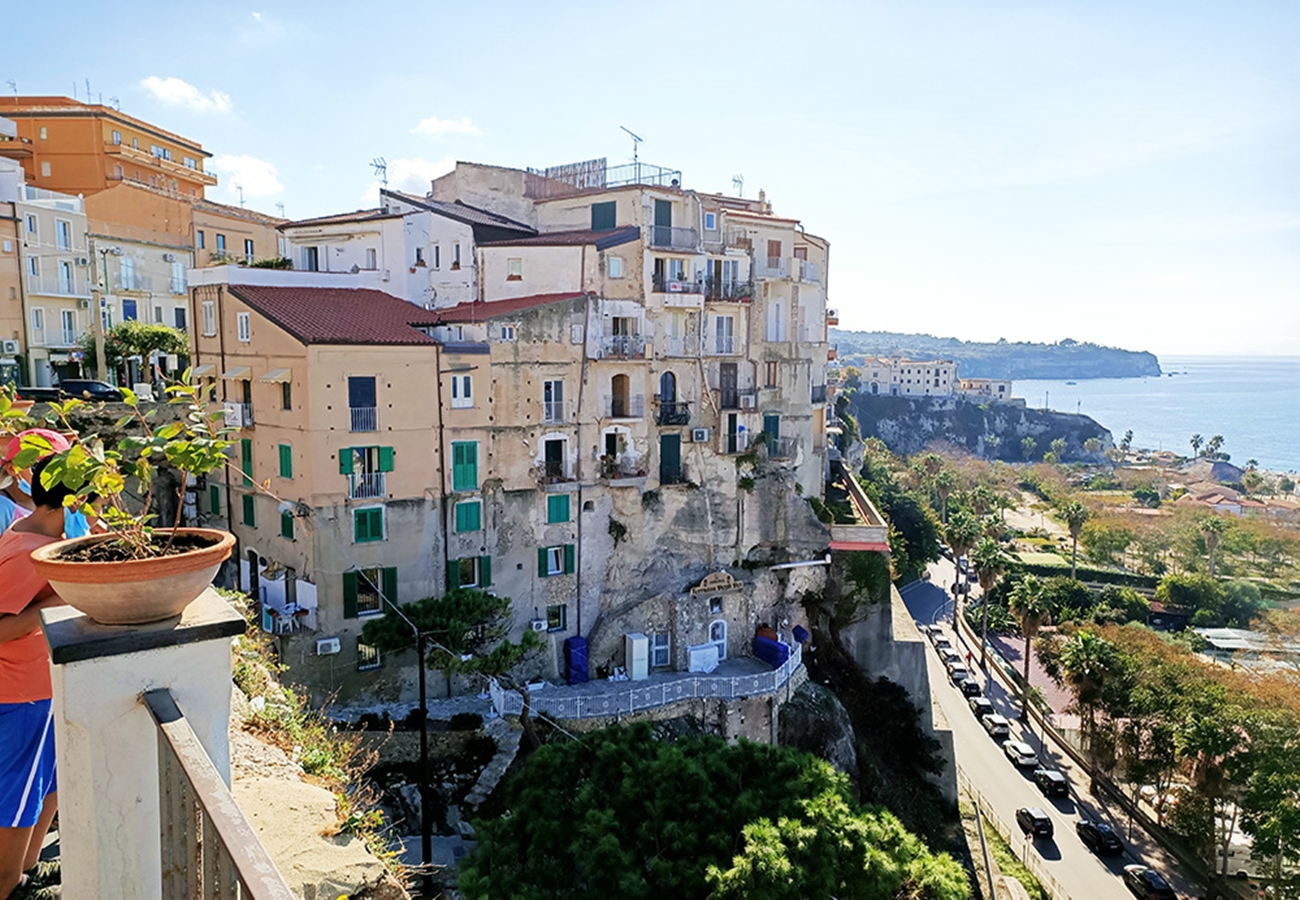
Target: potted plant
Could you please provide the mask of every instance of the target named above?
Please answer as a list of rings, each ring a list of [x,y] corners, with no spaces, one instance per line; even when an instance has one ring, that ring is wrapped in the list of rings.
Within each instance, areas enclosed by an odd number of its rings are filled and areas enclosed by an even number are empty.
[[[228,464],[227,452],[232,445],[222,412],[210,412],[201,398],[201,387],[190,383],[188,370],[179,382],[165,387],[170,405],[186,407],[180,420],[155,427],[149,422],[154,413],[141,413],[135,393],[121,388],[129,412],[115,422],[119,430],[134,422],[140,429],[109,446],[97,435],[76,435],[69,416],[89,403],[76,398],[50,404],[53,418],[72,434],[70,448],[54,454],[48,441],[38,435],[24,435],[15,466],[26,469],[41,457],[50,456],[40,477],[47,486],[60,482],[75,493],[69,503],[85,505],[94,502],[107,532],[49,544],[32,552],[34,568],[69,605],[104,624],[141,624],[176,616],[203,591],[232,550],[235,536],[221,530],[179,527],[186,483]],[[153,509],[155,477],[161,463],[169,464],[179,475],[175,518],[169,527],[155,527]],[[137,485],[142,498],[141,509],[133,509],[127,494],[128,478]]]

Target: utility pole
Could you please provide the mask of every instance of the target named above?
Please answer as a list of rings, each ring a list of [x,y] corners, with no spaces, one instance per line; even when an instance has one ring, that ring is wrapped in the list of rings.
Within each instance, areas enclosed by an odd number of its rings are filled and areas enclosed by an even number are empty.
[[[106,357],[105,336],[103,326],[103,306],[108,290],[107,255],[121,256],[122,250],[118,247],[99,248],[92,242],[88,241],[92,271],[92,299],[91,328],[94,339],[96,358],[96,379],[102,382],[108,383]],[[99,279],[101,273],[104,277],[102,288]],[[96,266],[98,256],[100,265]]]

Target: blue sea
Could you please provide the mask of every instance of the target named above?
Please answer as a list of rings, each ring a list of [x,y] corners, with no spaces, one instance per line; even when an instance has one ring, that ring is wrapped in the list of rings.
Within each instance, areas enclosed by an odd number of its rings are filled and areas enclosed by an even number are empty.
[[[1300,469],[1300,357],[1167,357],[1160,357],[1163,377],[1081,379],[1072,384],[1064,381],[1025,380],[1013,382],[1014,396],[1023,397],[1030,407],[1042,408],[1046,404],[1057,411],[1087,414],[1111,431],[1116,443],[1131,428],[1134,448],[1163,449],[1191,455],[1189,436],[1198,432],[1207,440],[1216,433],[1225,437],[1222,451],[1230,454],[1232,463],[1243,465],[1253,457],[1263,469],[1294,472]]]

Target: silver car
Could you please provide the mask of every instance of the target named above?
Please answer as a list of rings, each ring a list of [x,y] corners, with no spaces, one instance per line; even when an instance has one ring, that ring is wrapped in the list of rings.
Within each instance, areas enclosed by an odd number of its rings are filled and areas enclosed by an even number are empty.
[[[1008,741],[1003,745],[1004,753],[1017,767],[1026,768],[1038,768],[1039,762],[1037,755],[1028,744],[1021,741]]]

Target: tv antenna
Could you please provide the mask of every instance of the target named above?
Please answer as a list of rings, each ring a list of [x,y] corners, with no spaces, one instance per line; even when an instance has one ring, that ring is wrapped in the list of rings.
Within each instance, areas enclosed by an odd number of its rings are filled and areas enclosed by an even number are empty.
[[[742,174],[735,174],[732,179],[733,186],[736,188],[738,197],[743,197],[743,192],[744,178]]]
[[[387,166],[386,161],[382,155],[373,159],[371,163],[374,170],[374,174],[378,177],[385,188],[388,186],[386,170]]]
[[[275,205],[278,211],[281,218],[285,218],[285,206],[283,202],[277,202]]]
[[[120,99],[116,96],[110,96],[109,101],[114,107],[118,111],[120,111]]]
[[[17,83],[15,79],[8,79],[6,83],[16,98],[18,95],[18,90]]]
[[[619,126],[621,130],[625,131],[633,140],[633,147],[634,151],[633,160],[634,164],[639,162],[638,157],[638,152],[639,144],[644,141],[642,138],[624,126]]]
[[[240,207],[244,207],[244,194],[243,189],[241,185],[237,183],[233,185],[239,195],[239,199]]]

